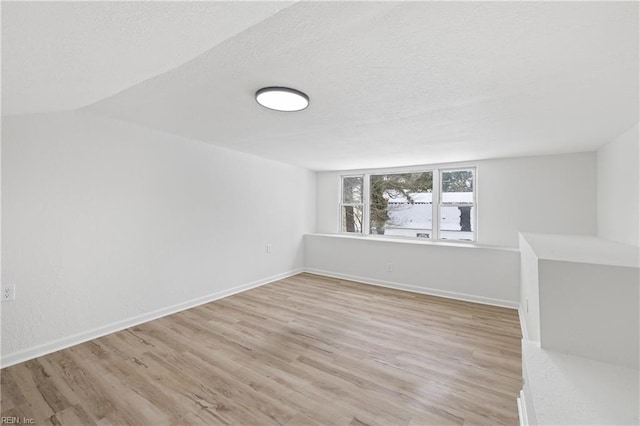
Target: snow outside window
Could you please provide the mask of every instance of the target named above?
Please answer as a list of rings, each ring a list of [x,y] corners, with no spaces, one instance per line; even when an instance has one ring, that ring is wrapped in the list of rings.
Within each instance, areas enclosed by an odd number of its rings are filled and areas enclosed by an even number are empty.
[[[378,235],[405,236],[423,238],[431,238],[433,233],[432,218],[432,209],[433,172],[381,174],[370,175],[369,196],[369,234]]]

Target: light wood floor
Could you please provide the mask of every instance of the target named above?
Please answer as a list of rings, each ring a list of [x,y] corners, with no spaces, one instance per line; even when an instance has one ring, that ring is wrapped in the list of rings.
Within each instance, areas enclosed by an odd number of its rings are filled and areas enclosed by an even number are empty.
[[[403,292],[306,274],[302,274],[129,329],[1,370],[1,415],[33,418],[37,424],[72,425],[108,424],[155,425],[167,424],[306,425],[328,424],[363,425],[517,424],[516,397],[521,386],[520,328],[517,311]]]

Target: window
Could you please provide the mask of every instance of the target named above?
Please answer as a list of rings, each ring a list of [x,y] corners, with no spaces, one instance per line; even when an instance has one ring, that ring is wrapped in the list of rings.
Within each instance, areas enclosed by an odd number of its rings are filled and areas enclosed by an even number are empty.
[[[364,190],[364,175],[358,176],[344,176],[342,179],[342,197],[340,210],[341,220],[341,231],[351,233],[363,233],[363,228],[364,202],[363,198]]]
[[[409,236],[414,237],[430,238],[433,232],[432,221],[432,204],[433,172],[383,174],[371,175],[369,189],[369,230],[370,234],[379,235]]]
[[[340,209],[340,232],[445,240],[475,241],[476,225],[475,168],[468,168],[370,174],[343,176]]]
[[[457,169],[455,170],[442,170],[440,177],[441,187],[439,209],[439,238],[445,240],[456,240],[475,241],[475,214],[474,169]]]

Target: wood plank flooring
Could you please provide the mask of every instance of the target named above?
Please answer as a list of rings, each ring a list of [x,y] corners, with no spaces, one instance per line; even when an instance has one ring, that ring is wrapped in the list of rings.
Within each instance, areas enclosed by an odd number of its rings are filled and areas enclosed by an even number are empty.
[[[1,370],[1,415],[31,418],[38,424],[69,425],[183,425],[194,424],[251,425],[387,425],[518,424],[516,398],[521,386],[520,326],[517,312],[513,310],[409,293],[307,274],[302,274],[116,333]]]

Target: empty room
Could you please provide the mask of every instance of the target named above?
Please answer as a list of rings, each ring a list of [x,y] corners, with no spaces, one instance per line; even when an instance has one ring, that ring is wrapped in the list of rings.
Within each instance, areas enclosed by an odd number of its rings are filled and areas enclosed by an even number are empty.
[[[1,1],[1,249],[0,424],[69,425],[414,425],[639,425],[640,255],[639,2],[547,2],[420,1],[36,2]]]

